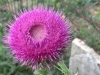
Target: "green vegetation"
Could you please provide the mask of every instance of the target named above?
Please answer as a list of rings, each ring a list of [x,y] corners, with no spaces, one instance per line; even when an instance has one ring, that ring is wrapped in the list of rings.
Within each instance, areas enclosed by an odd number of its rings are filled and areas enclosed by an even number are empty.
[[[93,25],[92,25],[86,21],[84,19],[80,18],[78,14],[74,12],[74,8],[75,8],[83,14],[89,18],[91,18],[92,15],[92,19],[97,22],[100,23],[100,1],[98,0],[73,0],[70,2],[70,0],[29,0],[27,1],[32,1],[31,4],[31,6],[34,5],[41,3],[42,3],[46,6],[54,6],[56,11],[58,9],[59,9],[64,12],[64,16],[66,16],[71,20],[73,31],[74,29],[73,38],[79,38],[83,40],[90,46],[96,50],[98,52],[100,52],[100,33],[95,29]],[[20,64],[14,64],[12,59],[7,55],[9,51],[10,50],[5,49],[4,46],[5,46],[2,42],[5,31],[4,28],[6,25],[6,24],[8,21],[13,19],[12,16],[12,11],[8,10],[2,10],[1,6],[0,8],[0,75],[63,75],[62,73],[55,68],[53,68],[49,71],[45,70],[40,70],[39,72],[35,71],[32,71],[31,69],[24,67],[20,67]],[[15,1],[19,1],[17,0],[0,0],[0,6],[5,5],[6,5],[6,3],[14,2]],[[68,66],[69,58],[70,54],[70,49],[70,48],[66,50],[69,52],[69,54],[63,57],[64,60],[67,66]],[[86,8],[83,8],[83,6],[89,6],[89,10],[88,12]],[[22,5],[21,9],[23,7],[27,8],[27,5]],[[65,2],[70,3],[69,6],[66,5]],[[20,7],[16,7],[17,9],[20,10]]]

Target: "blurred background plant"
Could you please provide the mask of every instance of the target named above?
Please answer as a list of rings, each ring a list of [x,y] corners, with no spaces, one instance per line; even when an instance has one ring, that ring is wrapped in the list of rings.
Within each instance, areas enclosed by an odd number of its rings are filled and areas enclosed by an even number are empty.
[[[64,13],[62,17],[63,18],[67,17],[68,18],[70,19],[73,31],[74,31],[73,36],[73,38],[79,38],[83,40],[90,46],[93,48],[100,54],[100,0],[0,0],[0,75],[63,75],[62,73],[55,68],[53,68],[49,71],[45,70],[40,70],[39,72],[35,71],[32,71],[31,69],[24,67],[20,67],[20,65],[18,64],[14,64],[12,59],[7,55],[8,52],[9,51],[4,48],[5,45],[2,42],[3,37],[5,32],[4,28],[6,25],[6,24],[8,21],[13,19],[13,14],[14,14],[18,11],[23,8],[27,8],[25,9],[31,8],[35,5],[39,4],[40,3],[44,4],[46,6],[51,6],[55,7],[55,11],[56,10],[60,9]],[[62,57],[63,58],[65,63],[66,63],[66,66],[68,66],[70,53],[70,47],[67,49],[68,53],[66,56]]]

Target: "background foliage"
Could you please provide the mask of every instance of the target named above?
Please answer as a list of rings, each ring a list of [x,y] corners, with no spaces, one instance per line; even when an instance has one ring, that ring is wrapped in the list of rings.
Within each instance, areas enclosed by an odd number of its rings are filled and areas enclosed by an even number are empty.
[[[100,0],[0,0],[0,75],[64,75],[55,68],[53,68],[49,71],[45,70],[40,70],[39,72],[35,71],[33,71],[30,69],[25,67],[21,67],[20,64],[14,64],[13,61],[7,54],[9,50],[7,50],[3,47],[5,46],[2,42],[3,37],[5,32],[4,28],[9,20],[13,19],[12,14],[14,14],[16,11],[22,9],[20,8],[24,8],[28,9],[28,8],[32,7],[37,4],[42,3],[46,6],[51,6],[55,7],[55,11],[56,10],[60,9],[64,13],[62,17],[68,17],[71,21],[72,28],[74,32],[73,34],[73,38],[79,38],[83,40],[90,46],[95,49],[99,54],[100,52],[100,34],[97,30],[98,27],[94,27],[96,26],[95,24],[91,24],[91,21],[90,23],[85,20],[81,17],[80,18],[80,14],[78,14],[74,11],[77,10],[82,14],[86,16],[87,18],[91,18],[94,21],[100,24]],[[69,59],[70,53],[70,48],[69,48],[65,50],[69,51],[67,52],[69,53],[65,56],[63,58],[67,66],[68,66]]]

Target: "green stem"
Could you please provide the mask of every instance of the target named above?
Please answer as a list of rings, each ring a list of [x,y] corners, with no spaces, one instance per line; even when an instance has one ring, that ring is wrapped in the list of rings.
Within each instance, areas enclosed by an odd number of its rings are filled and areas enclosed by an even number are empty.
[[[57,66],[56,68],[58,69],[63,73],[65,74],[63,75],[71,75],[70,71],[69,70],[66,66],[63,61],[61,61],[57,64],[59,65],[61,69],[60,70]]]

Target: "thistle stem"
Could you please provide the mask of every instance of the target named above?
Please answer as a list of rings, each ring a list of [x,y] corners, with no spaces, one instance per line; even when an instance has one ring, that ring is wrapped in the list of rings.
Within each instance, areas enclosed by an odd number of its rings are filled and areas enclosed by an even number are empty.
[[[63,75],[71,75],[71,74],[69,70],[66,65],[65,65],[63,61],[61,61],[57,64],[61,67],[59,69],[57,66],[55,67],[63,73],[65,74]]]

